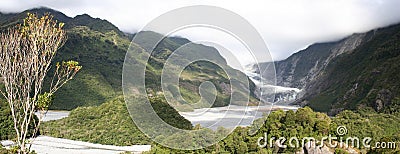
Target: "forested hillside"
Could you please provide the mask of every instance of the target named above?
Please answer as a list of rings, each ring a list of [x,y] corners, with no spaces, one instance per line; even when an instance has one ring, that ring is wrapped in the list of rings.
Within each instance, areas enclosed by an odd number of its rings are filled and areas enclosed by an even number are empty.
[[[86,14],[77,16],[73,18],[67,16],[60,12],[46,8],[40,8],[25,11],[21,13],[0,14],[0,27],[3,29],[21,22],[28,12],[40,14],[50,13],[57,20],[65,23],[68,39],[64,46],[57,53],[54,62],[65,60],[74,60],[79,62],[84,67],[72,81],[67,84],[56,93],[53,103],[49,109],[59,109],[70,110],[80,106],[95,106],[100,104],[122,94],[122,68],[126,52],[130,45],[132,50],[138,51],[137,57],[139,62],[144,63],[139,57],[143,55],[148,55],[151,51],[146,43],[160,34],[153,32],[140,32],[141,36],[145,38],[143,42],[139,42],[131,43],[131,38],[138,34],[125,34],[119,30],[116,26],[105,20],[93,18]],[[185,101],[181,100],[174,100],[176,104],[183,106],[182,108],[193,109],[184,104],[196,102],[201,98],[198,90],[199,84],[205,81],[211,81],[216,86],[218,95],[214,106],[224,106],[229,104],[229,97],[227,91],[230,86],[228,77],[224,71],[217,65],[207,62],[195,62],[186,67],[180,80],[180,91]],[[215,48],[198,44],[192,43],[187,39],[175,37],[167,37],[156,47],[150,58],[146,73],[146,80],[147,86],[155,92],[161,91],[160,78],[162,67],[171,52],[186,44],[190,44],[184,50],[190,51],[191,56],[204,56],[213,57],[219,61],[232,72],[236,74],[244,74],[229,67],[224,59]],[[250,101],[257,102],[253,94],[255,86],[249,79],[250,87],[247,91],[251,93]],[[49,77],[53,74],[49,73]]]
[[[44,125],[41,130],[41,134],[62,138],[85,141],[93,143],[98,143],[110,145],[125,145],[146,144],[150,144],[151,140],[149,139],[136,127],[129,114],[122,96],[121,96],[102,104],[102,105],[95,107],[79,107],[71,112],[69,117],[60,120],[47,122]],[[178,128],[185,129],[192,129],[192,124],[181,116],[171,107],[165,102],[161,100],[151,102],[155,110],[160,117],[169,124]]]

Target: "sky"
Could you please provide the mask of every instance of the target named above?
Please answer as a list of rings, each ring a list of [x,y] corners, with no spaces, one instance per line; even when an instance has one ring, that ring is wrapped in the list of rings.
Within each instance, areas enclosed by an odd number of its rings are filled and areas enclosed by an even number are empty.
[[[355,33],[365,32],[375,28],[382,27],[400,22],[400,0],[252,0],[170,0],[0,0],[0,12],[20,12],[27,9],[43,6],[51,8],[62,12],[71,17],[85,13],[91,16],[107,20],[114,24],[123,31],[132,33],[138,31],[149,22],[162,14],[175,9],[186,6],[199,5],[208,5],[221,7],[233,11],[247,20],[254,26],[264,39],[272,56],[273,60],[281,60],[300,50],[305,48],[309,45],[318,42],[335,41]],[[193,41],[212,41],[223,46],[232,52],[242,64],[254,63],[249,58],[246,49],[230,36],[214,30],[194,28],[190,30],[184,30],[175,34],[188,38]]]

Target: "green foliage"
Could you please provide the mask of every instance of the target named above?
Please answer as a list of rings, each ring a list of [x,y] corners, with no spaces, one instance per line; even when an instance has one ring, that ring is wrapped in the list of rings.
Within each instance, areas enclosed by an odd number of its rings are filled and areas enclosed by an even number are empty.
[[[11,150],[6,149],[1,146],[1,143],[0,146],[0,154],[14,154],[17,152],[14,152]]]
[[[229,135],[221,141],[212,146],[203,149],[191,151],[181,150],[173,150],[157,145],[153,146],[151,151],[147,153],[270,153],[274,152],[292,153],[298,150],[298,148],[276,149],[276,147],[270,148],[268,146],[264,148],[260,148],[257,143],[258,137],[264,137],[264,133],[268,133],[268,138],[265,140],[269,141],[270,137],[284,137],[288,138],[292,137],[296,137],[300,138],[305,137],[315,137],[316,139],[329,134],[329,131],[331,120],[326,114],[314,112],[309,108],[300,108],[297,112],[289,111],[285,112],[281,110],[272,112],[264,122],[265,123],[255,135],[248,135],[250,127],[238,127]],[[224,131],[222,128],[216,131]]]
[[[14,122],[11,115],[12,114],[10,109],[6,101],[1,99],[0,100],[0,140],[10,140],[15,138],[16,136],[14,126]],[[29,126],[28,135],[26,136],[30,137],[32,136],[34,129],[34,123],[33,120]],[[38,119],[35,115],[33,118],[37,121]]]
[[[151,53],[147,67],[146,74],[146,85],[153,89],[155,91],[161,91],[161,82],[160,84],[162,70],[167,58],[171,55],[172,51],[179,50],[179,54],[182,58],[173,62],[173,65],[179,65],[184,64],[187,62],[191,62],[180,72],[179,85],[179,91],[176,90],[169,95],[175,96],[180,93],[182,95],[182,99],[173,100],[174,106],[179,109],[190,110],[186,107],[191,106],[197,108],[213,106],[213,107],[220,106],[227,106],[230,102],[230,93],[228,92],[231,88],[230,81],[227,72],[231,73],[231,77],[240,75],[245,76],[242,72],[233,69],[227,65],[225,59],[221,56],[215,48],[193,43],[185,39],[172,37],[165,37],[154,49],[150,46],[152,41],[162,37],[161,35],[154,32],[144,31],[146,32],[140,32],[135,35],[140,35],[141,39],[134,41],[149,53]],[[215,86],[217,90],[217,96],[215,101],[212,105],[205,103],[198,103],[200,99],[199,88],[200,84],[206,81],[212,82]],[[250,87],[250,101],[256,102],[254,92],[255,86],[248,78],[249,85],[242,85]],[[218,63],[218,65],[211,62],[201,60],[193,62],[189,59],[209,59]],[[239,91],[241,95],[246,96],[244,91]],[[246,104],[248,102],[241,102],[242,104]],[[240,89],[237,87],[231,87],[233,88]],[[225,87],[221,85],[226,85]]]
[[[56,63],[56,67],[58,68],[62,67],[68,69],[76,70],[80,70],[82,67],[83,66],[79,66],[79,62],[77,62],[72,60],[68,60],[70,61],[64,61],[60,64],[59,62]]]
[[[87,24],[76,24],[81,26],[71,26],[70,21],[65,24],[70,26],[67,32],[68,36],[68,40],[64,46],[56,56],[55,61],[62,61],[68,59],[72,59],[80,62],[85,69],[76,75],[75,79],[57,92],[51,109],[65,109],[69,110],[79,106],[85,106],[100,105],[101,103],[111,99],[116,96],[121,94],[121,87],[122,65],[124,61],[126,51],[131,44],[128,38],[120,35],[116,29],[104,30],[97,30]],[[186,68],[194,68],[193,70],[185,69],[183,73],[187,75],[185,80],[180,82],[190,81],[179,85],[183,90],[182,94],[187,102],[195,102],[200,97],[196,90],[201,81],[211,80],[218,88],[219,98],[216,106],[224,106],[229,103],[227,96],[219,86],[223,82],[227,82],[227,75],[218,67],[203,62],[192,64]],[[176,38],[166,38],[160,44],[155,51],[153,55],[149,60],[149,64],[146,71],[146,86],[156,91],[160,91],[161,71],[166,58],[177,48],[187,42]],[[226,64],[225,60],[220,56],[216,49],[198,44],[193,44],[190,49],[192,51],[198,51],[195,56],[207,55],[225,63]],[[148,52],[142,52],[143,49],[147,49],[146,42],[139,42],[136,47],[134,43],[132,48],[138,52],[138,63],[145,63],[140,60],[141,56],[148,54]],[[158,35],[153,32],[146,32],[146,36],[152,39],[152,35]],[[178,102],[183,102],[180,100],[175,100]],[[196,75],[203,75],[198,77]]]
[[[390,106],[386,106],[383,110],[384,113],[393,114],[398,114],[400,111],[400,98],[396,98],[394,99],[393,99],[391,104]]]
[[[40,94],[38,97],[38,99],[36,103],[37,103],[36,106],[37,108],[45,111],[49,109],[48,108],[51,103],[53,99],[53,94],[45,92],[44,94]]]
[[[129,114],[122,96],[113,99],[97,107],[79,107],[70,112],[70,116],[60,120],[47,122],[43,123],[43,126],[41,130],[42,134],[63,138],[111,145],[120,145],[122,146],[138,144],[151,144],[150,140],[136,127]],[[184,129],[192,129],[191,123],[178,114],[173,108],[168,105],[165,101],[158,98],[155,98],[151,100],[153,108],[162,119],[173,126]]]
[[[399,116],[365,111],[363,114],[355,113],[351,111],[345,111],[332,118],[323,113],[315,112],[306,106],[305,108],[299,108],[296,112],[279,110],[271,113],[266,120],[263,119],[259,119],[255,122],[263,121],[265,123],[256,134],[252,135],[248,134],[250,127],[238,127],[229,135],[226,138],[212,146],[203,149],[191,151],[181,150],[175,150],[157,145],[152,146],[152,150],[146,153],[233,153],[293,153],[299,150],[301,148],[292,148],[280,149],[275,146],[271,148],[268,143],[266,148],[260,148],[257,144],[258,137],[264,137],[264,133],[268,134],[266,141],[269,141],[273,137],[277,138],[282,137],[288,139],[291,137],[296,137],[301,140],[304,137],[312,137],[319,141],[323,137],[330,135],[333,137],[337,136],[336,132],[337,126],[346,126],[348,133],[344,137],[360,137],[358,138],[370,137],[374,140],[370,143],[375,143],[377,141],[386,141],[399,142],[400,138],[399,134],[400,130],[400,120]],[[369,151],[369,153],[395,153],[399,151],[398,147],[397,149],[364,149]],[[348,151],[340,148],[334,149],[335,153],[348,153]],[[286,140],[286,145],[288,144]]]
[[[81,106],[89,106],[98,105],[122,93],[121,90],[121,84],[122,66],[125,54],[125,50],[129,47],[129,40],[124,39],[113,32],[109,32],[105,34],[92,30],[86,27],[76,27],[68,30],[67,33],[69,38],[66,43],[57,54],[54,61],[63,61],[70,59],[77,61],[80,61],[80,65],[85,68],[76,75],[74,80],[72,80],[58,91],[55,95],[54,102],[50,107],[50,109],[65,109],[69,110]],[[67,61],[64,65],[76,65],[71,61]],[[47,79],[50,80],[53,74],[49,74]],[[113,40],[111,43],[107,43],[107,40]],[[119,42],[118,45],[113,43],[112,42]]]
[[[387,114],[372,112],[362,114],[346,110],[337,115],[333,120],[333,127],[340,126],[345,126],[348,130],[347,136],[356,136],[360,138],[369,137],[373,138],[373,143],[379,141],[383,137],[390,136],[394,136],[400,133],[400,119],[399,115]]]
[[[0,103],[0,140],[3,140],[10,139],[15,137],[14,123],[11,115],[11,111],[9,107],[6,102],[3,101],[5,100],[1,100]]]
[[[122,97],[118,97],[97,107],[79,107],[70,112],[70,117],[55,121],[45,122],[41,128],[42,134],[68,139],[85,141],[95,143],[119,145],[123,145],[146,144],[150,143],[146,136],[140,132],[134,124],[127,110]]]
[[[105,33],[112,31],[117,32],[119,36],[123,36],[124,34],[114,25],[106,20],[104,20],[97,18],[93,18],[87,14],[82,14],[84,15],[79,15],[70,20],[69,21],[66,26],[66,28],[72,28],[76,26],[84,26],[88,27],[93,30],[96,31],[100,32]]]
[[[400,145],[399,147],[400,141],[400,134],[399,134],[391,136],[383,137],[378,141],[381,143],[386,143],[386,147],[389,142],[395,142],[395,146],[397,147],[385,148],[376,148],[369,151],[370,154],[379,154],[383,153],[388,154],[399,154],[400,152]]]
[[[347,151],[341,148],[337,148],[336,150],[335,148],[335,154],[349,154]]]
[[[193,128],[191,122],[184,118],[172,107],[168,104],[168,102],[162,97],[157,95],[155,96],[149,97],[149,101],[150,101],[152,106],[154,110],[161,119],[170,125],[181,129],[191,130]]]

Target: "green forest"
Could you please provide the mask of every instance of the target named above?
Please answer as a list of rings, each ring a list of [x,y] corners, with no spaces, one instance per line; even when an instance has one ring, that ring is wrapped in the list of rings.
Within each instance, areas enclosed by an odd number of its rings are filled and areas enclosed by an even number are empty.
[[[260,148],[257,144],[257,139],[267,133],[269,137],[284,137],[288,138],[293,137],[301,138],[306,137],[313,137],[317,140],[321,140],[322,137],[330,135],[339,137],[336,132],[337,126],[344,126],[348,129],[348,133],[340,137],[372,137],[372,143],[380,141],[387,141],[400,142],[400,112],[399,108],[388,108],[382,113],[375,112],[372,108],[356,112],[347,110],[342,112],[334,117],[330,117],[323,113],[317,112],[308,107],[298,109],[297,111],[288,111],[278,110],[273,112],[266,117],[256,120],[255,123],[264,123],[262,127],[258,130],[256,134],[249,135],[249,130],[254,128],[252,126],[236,128],[231,135],[214,145],[204,149],[191,151],[177,150],[166,148],[153,142],[140,132],[135,126],[129,115],[122,98],[119,98],[106,103],[98,107],[81,107],[76,109],[71,112],[70,116],[64,119],[45,123],[41,130],[42,134],[58,137],[104,144],[121,145],[150,144],[154,145],[149,153],[294,153],[303,147],[281,149],[275,146],[271,147]],[[201,128],[198,126],[192,128],[190,123],[178,115],[174,116],[170,116],[164,120],[172,125],[179,124],[177,127],[188,129],[204,129],[205,134],[211,134],[212,130]],[[359,148],[360,152],[379,153],[383,152],[390,153],[399,153],[400,149],[385,149]],[[155,99],[151,104],[163,104],[162,99]],[[337,148],[332,150],[338,153],[347,151],[343,149]],[[182,137],[190,140],[191,136],[186,134]],[[160,117],[163,117],[166,112],[159,112]],[[168,114],[177,113],[172,110]],[[222,128],[218,131],[228,131]],[[175,119],[182,119],[178,121]]]
[[[68,117],[58,120],[45,122],[41,125],[39,134],[60,138],[110,145],[124,146],[137,145],[152,145],[151,151],[144,153],[233,153],[237,154],[250,153],[283,153],[308,152],[301,146],[281,148],[274,142],[272,147],[259,147],[259,139],[268,134],[266,141],[276,138],[303,138],[310,137],[315,138],[317,143],[327,136],[347,138],[352,137],[365,138],[370,136],[372,144],[379,142],[396,142],[398,147],[380,149],[372,147],[349,147],[327,148],[332,153],[379,153],[400,154],[400,121],[399,68],[400,26],[397,25],[382,29],[375,33],[368,32],[369,40],[351,53],[339,56],[329,64],[319,80],[312,82],[314,87],[309,87],[303,101],[310,103],[294,111],[275,110],[262,118],[255,120],[253,125],[245,127],[238,127],[225,138],[209,135],[218,132],[225,133],[231,131],[225,128],[214,130],[203,128],[199,125],[193,126],[191,122],[180,115],[177,111],[191,111],[196,108],[228,106],[230,100],[228,75],[220,66],[202,61],[190,64],[182,71],[178,86],[167,86],[171,92],[165,95],[176,96],[178,89],[184,99],[173,100],[173,108],[162,95],[160,83],[162,69],[166,61],[173,51],[185,44],[191,44],[185,50],[192,57],[208,56],[222,62],[229,72],[238,75],[245,74],[228,66],[225,60],[215,48],[191,42],[187,39],[178,37],[165,37],[153,51],[147,42],[162,35],[151,31],[128,34],[121,31],[108,21],[97,18],[93,18],[86,14],[71,18],[58,11],[45,8],[37,8],[20,13],[0,14],[0,31],[21,22],[27,12],[42,14],[49,11],[56,20],[65,23],[68,40],[55,57],[54,61],[74,60],[82,64],[82,69],[73,80],[60,89],[55,95],[49,108],[53,110],[67,110],[71,111]],[[152,94],[149,101],[156,114],[168,124],[181,129],[190,130],[200,130],[202,137],[195,134],[175,134],[169,137],[163,137],[162,142],[171,142],[175,139],[187,139],[186,145],[175,146],[188,146],[201,141],[205,146],[212,141],[203,138],[223,139],[211,146],[196,150],[178,150],[165,147],[155,142],[139,130],[128,111],[122,91],[122,69],[126,52],[130,46],[137,57],[150,56],[148,64],[139,58],[135,59],[136,64],[146,63],[146,71],[145,82],[148,87],[147,92]],[[13,121],[9,107],[6,101],[0,97],[0,140],[15,139]],[[200,100],[199,87],[206,80],[214,84],[217,91],[216,101],[210,107],[206,104],[192,105]],[[256,86],[249,78],[249,91],[240,91],[235,96],[240,97],[247,92],[250,94],[249,101],[241,104],[257,105]],[[137,35],[143,35],[144,39],[130,43],[131,39]],[[348,131],[344,134],[338,134],[337,129],[343,125]],[[49,73],[45,81],[45,86],[49,86],[49,79],[53,74]],[[0,147],[0,153],[11,153],[1,147]],[[328,53],[318,53],[322,56],[326,57]],[[255,134],[248,133],[257,130]],[[4,87],[0,81],[0,88]],[[332,110],[339,111],[332,114]],[[307,63],[307,59],[301,63]],[[328,145],[324,142],[319,144]]]

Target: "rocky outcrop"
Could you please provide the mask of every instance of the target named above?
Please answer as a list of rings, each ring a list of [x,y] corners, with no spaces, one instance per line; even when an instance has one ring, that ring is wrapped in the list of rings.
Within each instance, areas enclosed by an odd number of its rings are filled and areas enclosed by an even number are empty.
[[[279,86],[289,87],[301,89],[302,94],[298,94],[298,99],[293,104],[307,105],[317,111],[329,113],[333,115],[343,110],[355,110],[365,107],[373,107],[376,111],[380,111],[391,105],[393,99],[400,97],[400,76],[398,72],[400,69],[400,50],[400,23],[386,27],[372,30],[365,33],[355,34],[336,42],[318,43],[311,45],[305,49],[300,51],[281,61],[259,64],[260,68],[266,67],[274,64],[276,71],[276,84]],[[257,66],[253,66],[253,72],[268,76],[268,72],[257,71]]]
[[[333,154],[333,152],[325,145],[321,146],[323,147],[317,146],[315,142],[310,142],[312,141],[308,142],[304,145],[303,149],[304,153],[309,154]]]
[[[275,62],[270,62],[262,63],[258,65],[254,65],[247,69],[252,73],[260,74],[264,77],[268,77],[273,76],[270,71],[261,71],[264,69],[271,70],[267,68],[270,68],[274,63],[276,74],[275,73],[276,81],[276,86],[289,87],[303,89],[301,92],[295,95],[289,95],[291,96],[295,96],[295,100],[285,101],[290,103],[298,100],[303,97],[303,94],[307,93],[307,89],[313,88],[313,85],[309,83],[312,83],[319,78],[324,72],[329,63],[334,59],[339,56],[343,54],[350,53],[362,43],[366,38],[366,34],[354,34],[346,38],[338,41],[325,43],[317,43],[312,45],[307,48],[296,53],[284,60]],[[288,95],[285,93],[281,94],[279,93],[275,93],[275,98],[273,98],[274,102],[278,102],[282,100],[279,98],[283,95]],[[274,79],[265,79],[268,81],[273,80]]]
[[[374,109],[378,111],[382,110],[385,107],[390,105],[393,98],[393,95],[390,90],[386,89],[383,89],[379,91],[373,104]]]
[[[339,144],[337,141],[333,141],[332,145],[339,145],[336,147],[331,147],[330,148],[329,143],[324,143],[321,147],[320,143],[317,143],[313,141],[308,141],[298,152],[297,150],[296,154],[333,154],[337,152],[335,151],[339,151],[351,154],[356,154],[360,153],[358,149],[351,147],[344,143]]]
[[[398,72],[400,66],[398,62],[400,59],[400,43],[400,24],[390,26],[370,31],[366,33],[350,37],[346,41],[342,41],[342,47],[335,48],[332,53],[333,57],[335,53],[340,54],[333,58],[327,58],[329,62],[316,76],[316,78],[307,83],[304,89],[305,93],[298,103],[308,101],[307,105],[320,112],[326,112],[332,115],[339,112],[344,109],[347,110],[357,110],[366,107],[372,107],[377,111],[381,111],[386,108],[390,107],[394,98],[400,97],[400,76]]]
[[[304,89],[307,85],[309,83],[317,78],[331,61],[331,60],[340,55],[345,53],[349,53],[356,48],[362,43],[365,38],[365,34],[354,34],[346,38],[338,41],[325,43],[317,43],[312,45],[307,48],[296,53],[284,60],[275,62],[274,63],[276,71],[276,82],[278,86],[291,87],[295,88]],[[261,68],[271,65],[271,62],[268,62],[259,64]],[[256,67],[254,64],[253,69],[255,73],[261,73]],[[269,76],[266,73],[265,76]]]

